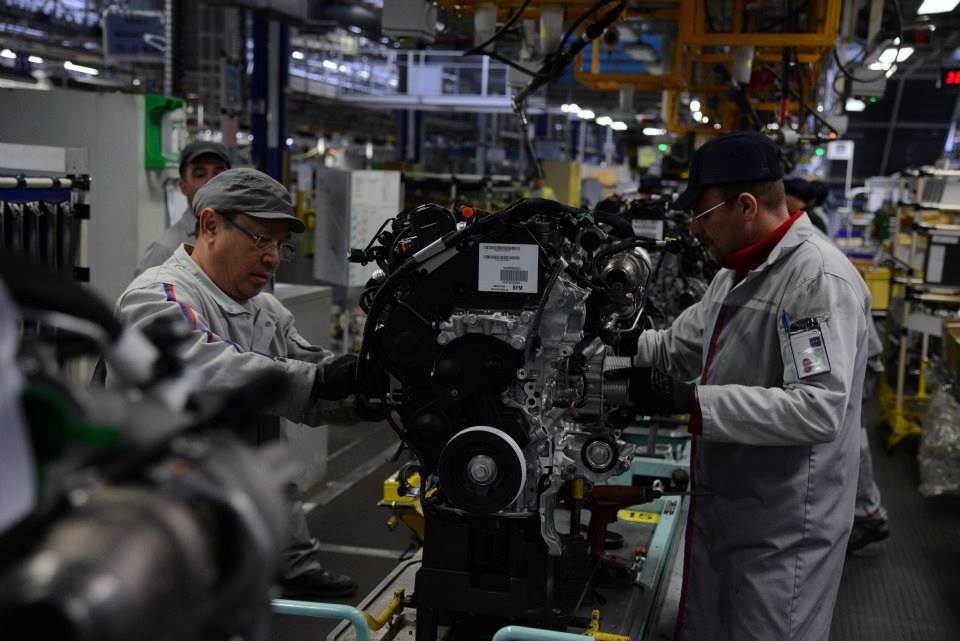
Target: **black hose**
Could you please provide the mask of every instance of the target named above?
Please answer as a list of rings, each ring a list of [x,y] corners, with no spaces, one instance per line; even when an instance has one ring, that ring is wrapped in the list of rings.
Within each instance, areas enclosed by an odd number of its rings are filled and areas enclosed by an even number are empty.
[[[613,228],[619,235],[631,238],[635,236],[632,225],[628,220],[618,215],[594,210],[593,214],[596,221],[607,225]]]

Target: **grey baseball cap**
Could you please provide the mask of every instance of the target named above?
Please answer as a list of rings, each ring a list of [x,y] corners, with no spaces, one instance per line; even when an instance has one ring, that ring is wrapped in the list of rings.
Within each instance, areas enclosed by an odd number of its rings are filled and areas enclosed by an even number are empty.
[[[241,213],[257,218],[271,220],[287,220],[290,224],[290,232],[302,233],[306,230],[303,221],[296,217],[290,194],[286,188],[267,174],[251,168],[238,168],[224,171],[214,177],[196,192],[193,199],[193,212],[198,217],[204,208],[210,208],[222,214],[231,213]]]
[[[212,155],[222,160],[226,164],[227,168],[231,167],[229,155],[225,146],[219,143],[207,141],[198,141],[186,145],[181,152],[180,157],[179,171],[182,175],[185,166],[198,158],[205,155]]]

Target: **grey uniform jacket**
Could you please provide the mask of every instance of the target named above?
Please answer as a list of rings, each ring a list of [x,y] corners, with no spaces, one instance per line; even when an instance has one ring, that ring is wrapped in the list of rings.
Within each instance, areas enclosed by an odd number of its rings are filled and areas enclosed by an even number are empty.
[[[159,238],[150,244],[136,266],[135,274],[139,275],[147,269],[163,264],[174,252],[180,246],[185,243],[192,245],[195,241],[197,219],[190,210],[186,210],[176,223],[164,231]]]
[[[853,515],[859,456],[861,398],[867,355],[867,327],[871,302],[867,288],[854,267],[838,249],[817,234],[807,217],[797,219],[763,264],[734,286],[734,271],[720,270],[701,301],[683,312],[668,330],[644,332],[639,339],[637,365],[651,365],[689,381],[701,375],[712,347],[708,370],[698,389],[703,433],[694,439],[693,479],[700,494],[693,499],[687,534],[687,559],[682,617],[683,640],[827,641]],[[804,319],[817,319],[829,357],[830,371],[800,379],[786,328],[784,311],[795,327]]]
[[[116,314],[122,323],[143,326],[158,318],[179,318],[189,323],[193,331],[192,340],[181,353],[181,357],[199,371],[205,389],[216,390],[236,389],[261,371],[274,370],[286,375],[290,383],[290,393],[278,407],[264,408],[265,412],[299,422],[308,406],[315,377],[323,374],[316,364],[332,358],[331,352],[311,344],[296,331],[292,314],[271,294],[263,293],[245,301],[235,301],[216,286],[187,253],[187,246],[181,245],[168,260],[158,267],[148,269],[129,285],[117,303]]]

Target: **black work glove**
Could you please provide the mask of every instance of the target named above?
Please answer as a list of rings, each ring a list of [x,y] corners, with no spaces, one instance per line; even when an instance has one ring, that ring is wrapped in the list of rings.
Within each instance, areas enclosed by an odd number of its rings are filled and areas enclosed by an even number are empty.
[[[358,377],[358,357],[353,354],[346,354],[337,357],[323,365],[319,366],[311,394],[311,399],[337,400],[345,398],[358,392],[360,388]]]
[[[669,375],[649,367],[631,367],[605,371],[604,378],[611,380],[627,380],[629,396],[638,414],[651,415],[688,414],[694,406],[696,385],[678,380]]]

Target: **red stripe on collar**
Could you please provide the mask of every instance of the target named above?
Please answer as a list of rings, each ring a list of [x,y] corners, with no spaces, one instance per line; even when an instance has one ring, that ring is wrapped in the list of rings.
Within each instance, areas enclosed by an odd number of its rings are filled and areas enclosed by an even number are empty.
[[[803,215],[804,211],[797,211],[792,213],[788,219],[773,231],[753,244],[744,247],[728,255],[722,262],[723,267],[736,270],[738,280],[744,278],[748,272],[757,268],[768,258],[772,250],[783,237],[798,218]]]

